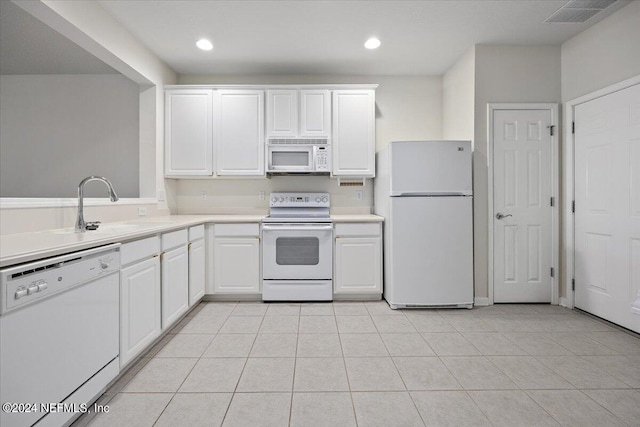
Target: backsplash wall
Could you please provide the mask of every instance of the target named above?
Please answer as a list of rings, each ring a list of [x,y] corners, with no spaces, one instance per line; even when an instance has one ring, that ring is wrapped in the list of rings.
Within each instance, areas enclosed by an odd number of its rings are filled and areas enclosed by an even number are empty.
[[[331,196],[331,207],[334,214],[348,213],[369,214],[373,205],[373,180],[367,179],[364,186],[339,186],[337,180],[324,176],[276,176],[269,179],[231,179],[177,180],[177,214],[220,214],[247,213],[266,214],[269,208],[269,196],[270,192],[289,191],[318,192],[329,192]],[[362,200],[356,199],[356,191],[362,191],[363,195]],[[259,195],[262,190],[265,194],[264,200],[260,200]]]

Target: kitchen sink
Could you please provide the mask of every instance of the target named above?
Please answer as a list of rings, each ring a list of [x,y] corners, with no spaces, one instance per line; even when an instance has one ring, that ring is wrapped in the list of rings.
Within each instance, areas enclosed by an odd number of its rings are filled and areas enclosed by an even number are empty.
[[[95,234],[100,233],[124,233],[134,231],[143,228],[146,224],[138,223],[114,223],[110,224],[102,224],[95,230],[86,230],[85,233]],[[75,228],[64,228],[51,231],[55,234],[72,234],[76,232]],[[157,223],[152,224],[155,226]]]

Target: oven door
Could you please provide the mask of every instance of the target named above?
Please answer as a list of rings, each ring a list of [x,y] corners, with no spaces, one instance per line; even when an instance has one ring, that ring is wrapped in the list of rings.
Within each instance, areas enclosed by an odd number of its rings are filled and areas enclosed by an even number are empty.
[[[332,278],[332,246],[333,228],[331,224],[263,224],[263,279],[268,280],[324,280]]]
[[[267,145],[267,172],[312,172],[314,168],[313,146],[309,145]]]

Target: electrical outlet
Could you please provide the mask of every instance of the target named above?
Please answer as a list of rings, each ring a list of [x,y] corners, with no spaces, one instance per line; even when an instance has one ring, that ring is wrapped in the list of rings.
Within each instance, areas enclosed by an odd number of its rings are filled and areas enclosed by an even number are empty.
[[[201,192],[200,195],[201,200],[206,200],[207,198],[207,194],[205,192]]]
[[[146,216],[147,214],[147,207],[138,207],[138,215],[141,216]]]
[[[259,200],[265,200],[265,193],[264,191],[260,191],[259,194]]]
[[[356,190],[355,194],[356,198],[356,200],[362,200],[363,198],[363,191],[361,190]]]

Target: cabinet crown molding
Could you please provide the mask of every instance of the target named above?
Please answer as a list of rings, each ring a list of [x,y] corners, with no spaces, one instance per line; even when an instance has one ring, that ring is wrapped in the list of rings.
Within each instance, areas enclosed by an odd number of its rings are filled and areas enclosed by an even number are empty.
[[[255,89],[259,90],[276,89],[313,89],[336,90],[374,90],[380,85],[376,84],[244,84],[240,85],[230,84],[195,84],[197,85],[189,84],[185,85],[165,85],[164,90],[179,89]]]

